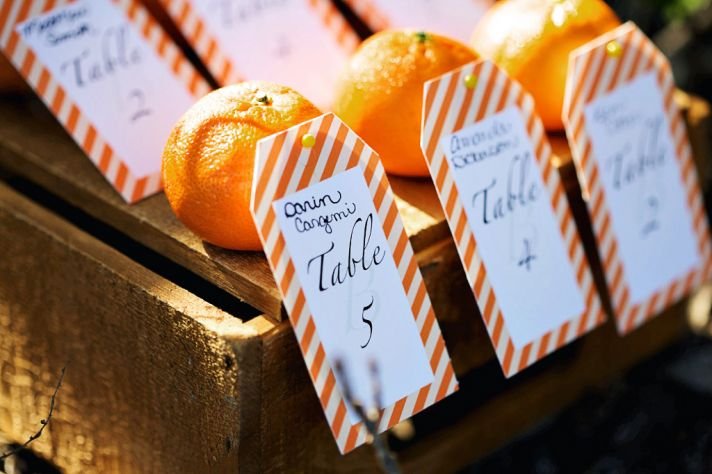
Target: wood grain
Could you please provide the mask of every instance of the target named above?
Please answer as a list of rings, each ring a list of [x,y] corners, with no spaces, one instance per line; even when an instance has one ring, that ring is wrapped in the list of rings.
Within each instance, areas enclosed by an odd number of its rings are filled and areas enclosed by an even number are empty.
[[[235,347],[245,350],[258,334],[253,325],[247,325],[161,278],[0,184],[0,247],[6,257],[0,259],[0,430],[17,441],[24,441],[47,415],[49,399],[62,367],[66,366],[66,376],[57,397],[56,409],[50,425],[32,447],[68,472],[234,472],[238,469],[242,405],[249,396],[244,386],[249,380],[238,360],[245,359]]]

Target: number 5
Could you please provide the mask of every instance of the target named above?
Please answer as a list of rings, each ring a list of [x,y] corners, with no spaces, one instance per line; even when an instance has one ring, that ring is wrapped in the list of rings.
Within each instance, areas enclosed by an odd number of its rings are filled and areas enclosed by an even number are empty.
[[[370,303],[364,306],[362,310],[362,315],[361,319],[369,328],[369,335],[367,341],[360,347],[363,349],[369,344],[372,337],[373,328],[373,324],[370,320],[366,318],[365,313],[370,309],[371,309],[374,303],[374,299],[372,295]]]

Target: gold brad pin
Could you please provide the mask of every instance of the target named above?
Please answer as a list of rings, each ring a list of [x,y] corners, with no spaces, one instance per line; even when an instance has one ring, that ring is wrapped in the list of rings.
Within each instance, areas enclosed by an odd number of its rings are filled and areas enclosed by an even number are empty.
[[[303,146],[307,148],[311,148],[315,145],[316,139],[314,135],[308,133],[304,135],[303,134],[301,141]]]
[[[472,74],[469,74],[465,76],[464,81],[464,85],[469,89],[473,89],[477,84],[478,80],[477,76],[476,76]]]
[[[615,58],[619,57],[622,53],[623,48],[621,44],[617,41],[615,40],[611,40],[613,41],[609,41],[606,45],[606,53],[611,57]]]

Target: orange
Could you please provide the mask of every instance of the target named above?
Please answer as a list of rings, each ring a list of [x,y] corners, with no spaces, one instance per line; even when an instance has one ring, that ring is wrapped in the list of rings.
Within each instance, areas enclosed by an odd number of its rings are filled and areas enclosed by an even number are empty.
[[[163,177],[166,196],[177,217],[192,231],[206,241],[224,248],[244,250],[261,250],[261,244],[250,211],[250,201],[256,143],[263,138],[320,115],[320,111],[299,93],[287,87],[265,82],[250,81],[216,90],[202,98],[187,111],[174,127],[163,152]]]
[[[337,85],[334,112],[369,144],[380,155],[386,171],[395,174],[409,176],[429,176],[428,168],[419,145],[421,122],[423,88],[424,83],[449,71],[477,59],[477,55],[469,47],[451,39],[434,34],[405,30],[379,32],[361,44],[350,60]]]
[[[490,8],[477,25],[473,33],[471,44],[482,56],[490,59],[499,65],[513,78],[519,81],[534,97],[537,110],[548,130],[560,130],[563,126],[561,117],[569,53],[576,48],[619,25],[619,20],[603,0],[502,0]]]

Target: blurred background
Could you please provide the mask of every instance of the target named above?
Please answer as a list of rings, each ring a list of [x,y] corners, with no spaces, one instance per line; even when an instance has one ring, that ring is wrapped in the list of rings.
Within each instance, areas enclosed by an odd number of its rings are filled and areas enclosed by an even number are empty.
[[[608,0],[621,19],[634,21],[649,35],[672,62],[678,87],[704,97],[709,101],[712,99],[712,2],[708,0]]]

